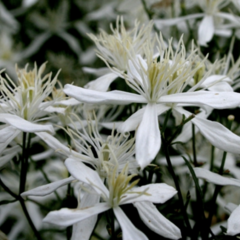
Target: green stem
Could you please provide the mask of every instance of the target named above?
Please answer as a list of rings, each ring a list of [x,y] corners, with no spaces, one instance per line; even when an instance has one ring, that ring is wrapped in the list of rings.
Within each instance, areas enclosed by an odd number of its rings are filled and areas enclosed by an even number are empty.
[[[26,154],[26,141],[27,133],[23,132],[22,145],[22,154],[21,163],[20,178],[19,195],[23,192],[25,191],[25,186],[27,174],[27,162],[25,154]]]
[[[192,122],[192,144],[193,154],[193,158],[194,166],[198,166],[197,158],[196,153],[196,148],[195,144],[196,146],[195,139],[195,126]]]
[[[212,218],[213,217],[216,205],[216,200],[219,193],[222,187],[221,185],[217,185],[215,188],[213,196],[211,200],[211,202],[208,220],[208,225],[211,226]],[[219,170],[219,174],[222,175],[223,173],[226,157],[227,153],[225,151],[223,154],[221,165]]]
[[[114,214],[113,209],[110,209],[111,215],[111,230],[112,236],[111,234],[111,239],[114,240],[116,239],[115,232],[115,218]]]
[[[5,191],[7,192],[17,200],[20,202],[21,206],[26,217],[28,222],[32,229],[35,235],[38,240],[42,240],[42,239],[39,233],[35,227],[32,221],[25,205],[24,201],[21,196],[14,193],[5,185],[1,179],[0,180],[0,184]]]
[[[184,220],[186,225],[188,229],[188,231],[192,232],[191,226],[189,221],[188,216],[186,211],[185,206],[182,195],[180,187],[178,181],[177,176],[176,176],[170,159],[168,145],[167,146],[164,139],[163,143],[164,141],[166,152],[166,158],[168,165],[170,174],[172,175],[177,191],[178,196],[180,203],[183,215]]]
[[[32,221],[27,209],[23,199],[20,196],[19,201],[20,203],[24,213],[27,219],[29,224],[31,227],[33,231],[35,236],[38,240],[42,240],[42,239],[39,232],[38,231],[35,227],[34,223]]]

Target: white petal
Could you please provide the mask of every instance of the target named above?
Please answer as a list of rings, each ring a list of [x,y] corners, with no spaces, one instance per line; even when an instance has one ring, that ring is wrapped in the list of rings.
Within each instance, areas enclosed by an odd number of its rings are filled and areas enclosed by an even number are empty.
[[[1,135],[0,142],[0,153],[2,153],[2,152],[8,145],[21,131],[16,128],[12,126],[8,126],[4,127],[4,128],[0,130],[0,137]]]
[[[174,196],[177,192],[173,187],[168,185],[164,183],[157,183],[153,184],[150,184],[139,187],[134,188],[130,193],[126,195],[121,202],[121,204],[143,201],[147,201],[155,203],[163,203],[165,202]],[[148,194],[139,195],[139,192],[145,192]],[[133,192],[138,192],[136,193],[131,193]]]
[[[121,227],[122,231],[123,240],[148,240],[144,233],[143,233],[135,227],[132,223],[128,218],[120,207],[115,207],[117,208],[113,208],[113,210],[118,221]]]
[[[69,159],[66,159],[65,164],[67,167],[72,176],[73,176],[80,181],[89,184],[100,194],[104,193],[107,197],[109,194],[109,192],[106,187],[102,182],[102,181],[97,172],[91,169],[85,165],[81,162],[71,158],[67,158]]]
[[[230,214],[239,206],[233,203],[230,202],[228,203],[224,206],[225,211],[226,209],[229,214]]]
[[[214,34],[214,25],[213,16],[206,15],[201,22],[199,26],[198,33],[198,42],[200,45],[204,46],[208,45],[206,43],[210,41],[212,38]]]
[[[179,228],[177,227],[160,213],[156,207],[150,202],[138,202],[134,203],[134,205],[137,209],[141,219],[150,229],[160,235],[170,239],[180,239],[181,237],[181,232]]]
[[[195,173],[197,177],[206,180],[208,182],[214,183],[214,184],[222,186],[226,186],[228,185],[232,186],[236,186],[240,187],[240,180],[237,179],[224,177],[218,174],[212,172],[206,169],[200,168],[193,168]]]
[[[0,122],[4,122],[9,124],[20,130],[24,131],[25,132],[31,132],[36,133],[34,132],[48,131],[52,133],[54,133],[54,129],[52,125],[46,125],[36,124],[28,121],[18,116],[5,113],[1,113],[0,116]]]
[[[232,36],[232,30],[230,29],[226,29],[220,28],[222,29],[215,29],[214,34],[215,32],[215,35],[219,36],[228,37]]]
[[[183,127],[182,131],[177,137],[174,141],[176,142],[181,141],[179,142],[184,142],[184,143],[188,141],[192,138],[192,121],[188,121]],[[181,114],[181,117],[183,114],[187,118],[192,115],[192,113],[188,111],[187,111],[180,107],[177,107],[173,109],[173,112],[176,112]],[[210,108],[207,112],[203,111],[202,110],[199,114],[194,117],[201,118],[202,118],[206,119],[211,113],[212,112]],[[199,129],[197,128],[195,128],[195,134],[199,132]]]
[[[208,88],[208,90],[215,92],[232,92],[234,91],[230,84],[226,82],[220,82],[213,85],[213,86]]]
[[[208,77],[202,82],[202,83],[200,87],[202,87],[207,88],[212,86],[216,83],[221,81],[222,83],[222,81],[230,83],[234,82],[227,76],[223,75],[212,75]]]
[[[52,33],[46,32],[43,33],[38,35],[34,37],[34,40],[29,44],[27,48],[25,48],[25,50],[20,53],[18,58],[23,59],[21,58],[26,58],[30,56],[40,49],[40,48],[44,43],[45,42],[50,38],[51,34]]]
[[[238,19],[235,15],[223,12],[219,12],[215,13],[215,16],[219,16],[218,17],[226,19],[232,22],[237,24],[238,26],[239,24],[239,17]]]
[[[49,113],[56,113],[65,114],[65,112],[66,108],[60,107],[49,106],[47,107],[43,110]]]
[[[154,159],[158,152],[160,148],[161,144],[161,139],[158,120],[157,112],[156,107],[157,109],[157,104],[148,104],[146,107],[142,120],[137,130],[136,139],[136,159],[142,170],[145,167]]]
[[[57,105],[72,106],[82,104],[80,102],[73,98],[68,98],[70,99],[58,101],[53,104]]]
[[[54,154],[54,150],[53,149],[49,149],[45,151],[37,154],[32,155],[31,158],[33,161],[37,161],[44,160],[48,158]]]
[[[82,240],[86,240],[90,239],[91,234],[93,230],[97,220],[97,215],[94,215],[73,225],[71,240],[77,240],[81,239]],[[81,200],[79,209],[84,209],[84,208],[93,206],[99,202],[100,195],[93,193],[88,193],[86,192]]]
[[[83,209],[72,209],[64,208],[57,211],[53,211],[48,214],[43,220],[45,222],[51,223],[60,226],[64,226],[66,227],[74,224],[85,219],[105,211],[109,209],[110,208],[108,204],[106,203],[99,203],[95,205],[95,206]]]
[[[160,103],[179,103],[192,104],[198,106],[202,105],[206,105],[217,109],[234,108],[240,105],[240,95],[239,93],[231,92],[223,92],[197,91],[195,92],[188,92],[162,96],[159,100]]]
[[[240,137],[232,132],[221,124],[220,123],[201,118],[198,118],[197,116],[191,120],[199,129],[199,130],[206,139],[214,146],[224,151],[233,153],[238,154],[240,154],[240,147],[239,149],[240,143]]]
[[[110,85],[118,76],[116,73],[109,73],[100,77],[95,80],[91,81],[85,85],[85,89],[86,88],[98,91],[106,92],[108,89]]]
[[[10,153],[0,157],[0,170],[2,167],[3,166],[7,163],[13,159],[13,157],[18,153],[15,151],[13,151]]]
[[[154,22],[157,28],[161,29],[162,28],[165,26],[169,26],[178,24],[180,21],[184,21],[186,20],[200,18],[204,16],[204,14],[203,13],[199,13],[197,14],[193,14],[182,17],[175,18],[171,19],[160,19],[154,20]]]
[[[21,194],[22,197],[31,196],[44,196],[49,194],[53,192],[60,187],[68,184],[72,182],[76,178],[70,177],[65,179],[56,181],[39,187],[32,189]]]
[[[100,76],[110,73],[111,71],[110,69],[105,67],[106,68],[100,68],[96,69],[87,67],[83,67],[82,69],[84,72],[92,74],[100,77]]]
[[[228,220],[227,235],[229,235],[233,236],[240,233],[240,204],[232,213],[230,216]]]
[[[126,121],[119,126],[118,131],[123,132],[127,132],[131,131],[136,130],[136,129],[142,120],[142,118],[146,108],[144,107],[140,109],[129,117]]]
[[[39,1],[37,0],[23,0],[22,5],[22,6],[26,8],[30,7],[36,3],[37,2]]]
[[[95,91],[90,89],[86,89],[68,84],[67,83],[64,87],[64,93],[72,97],[73,97],[81,102],[88,103],[93,103],[98,104],[96,103],[107,104],[117,104],[124,105],[129,104],[133,102],[139,103],[143,103],[146,102],[146,99],[140,95],[135,94],[121,91],[117,91],[103,92]]]

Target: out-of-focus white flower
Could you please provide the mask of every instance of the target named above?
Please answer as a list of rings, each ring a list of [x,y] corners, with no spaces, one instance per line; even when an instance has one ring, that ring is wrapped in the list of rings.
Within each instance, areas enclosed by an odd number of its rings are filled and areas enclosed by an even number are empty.
[[[0,29],[1,31],[14,32],[18,29],[19,25],[19,23],[15,20],[13,16],[5,7],[1,1],[0,4]]]
[[[68,44],[68,45],[77,56],[80,57],[81,49],[79,44],[76,38],[72,35],[67,32],[67,30],[70,25],[67,21],[69,6],[67,1],[62,1],[61,3],[56,10],[47,10],[46,15],[43,16],[37,13],[33,13],[31,16],[32,21],[34,22],[37,27],[38,28],[43,31],[43,32],[35,36],[34,35],[34,39],[28,47],[25,52],[26,55],[30,55],[35,53],[44,43],[54,35],[58,36],[59,37]]]
[[[220,12],[220,9],[228,5],[230,1],[221,0],[211,1],[205,0],[201,0],[203,1],[198,1],[198,5],[203,9],[203,13],[198,13],[172,19],[161,19],[155,20],[156,26],[161,29],[164,26],[169,26],[177,24],[179,21],[183,21],[192,19],[203,18],[200,23],[198,30],[198,43],[203,46],[207,46],[207,44],[212,38],[214,34],[227,37],[231,36],[232,31],[223,24],[224,20],[228,20],[232,23],[236,23],[237,21],[236,17],[231,14],[223,12]],[[229,24],[230,28],[233,27]]]
[[[236,207],[232,212],[229,217],[227,223],[227,233],[225,234],[232,236],[236,235],[240,233],[240,205],[238,206],[236,206]]]

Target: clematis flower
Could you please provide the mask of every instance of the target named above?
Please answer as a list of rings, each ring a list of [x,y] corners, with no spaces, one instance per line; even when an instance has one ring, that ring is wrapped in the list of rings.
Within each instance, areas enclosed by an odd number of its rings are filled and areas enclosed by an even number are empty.
[[[45,119],[44,118],[48,112],[44,111],[50,106],[53,105],[53,101],[45,101],[51,92],[57,80],[57,74],[54,79],[51,79],[51,74],[48,74],[43,77],[41,76],[45,68],[45,64],[43,64],[38,71],[36,64],[32,71],[27,71],[27,66],[23,69],[15,69],[18,77],[18,85],[15,84],[10,78],[6,79],[0,76],[0,90],[1,94],[0,103],[0,122],[5,123],[4,127],[0,131],[3,135],[7,130],[7,136],[5,133],[4,139],[6,140],[3,144],[5,148],[21,131],[26,132],[43,132],[47,131],[53,133],[54,131],[53,126],[48,124],[43,124],[35,123]]]
[[[220,9],[228,5],[230,1],[221,0],[211,1],[207,0],[198,1],[198,6],[202,9],[203,13],[198,13],[172,19],[158,19],[154,21],[157,27],[160,29],[164,26],[170,26],[186,20],[202,18],[198,28],[198,41],[199,45],[203,46],[207,46],[207,43],[212,39],[214,34],[217,34],[221,36],[225,36],[230,37],[232,32],[231,29],[227,28],[223,25],[223,20],[228,20],[232,23],[236,23],[238,19],[231,14],[223,12],[220,12]]]
[[[91,34],[88,35],[95,43],[97,47],[97,55],[106,62],[112,66],[116,67],[123,71],[127,71],[128,59],[128,52],[134,52],[134,54],[141,54],[144,45],[151,34],[152,28],[152,22],[151,22],[144,26],[143,24],[141,27],[139,22],[135,20],[135,26],[132,30],[127,30],[124,25],[123,18],[118,17],[116,21],[116,29],[111,25],[112,34],[108,34],[102,30],[98,36]],[[106,68],[106,71],[104,75],[88,83],[85,87],[95,90],[103,91],[107,91],[110,84],[120,75],[113,72]],[[83,68],[87,72],[94,73],[98,73],[99,69],[95,69]],[[103,71],[103,69],[100,70]]]
[[[146,105],[131,116],[125,121],[120,130],[124,132],[135,130],[137,127],[136,140],[136,158],[138,163],[142,169],[150,163],[154,159],[160,148],[161,144],[161,139],[158,120],[158,115],[162,114],[170,109],[180,110],[179,106],[198,106],[202,107],[206,106],[219,109],[229,108],[233,108],[238,106],[240,102],[239,94],[230,92],[200,91],[195,91],[202,83],[209,74],[209,72],[195,85],[186,92],[184,92],[186,87],[192,79],[200,67],[201,69],[201,64],[197,65],[195,63],[198,59],[196,52],[193,48],[187,57],[182,38],[179,42],[175,53],[171,46],[171,40],[167,49],[163,49],[164,43],[161,38],[158,42],[160,61],[153,57],[153,52],[151,42],[145,45],[145,52],[146,60],[139,55],[133,56],[129,56],[128,69],[126,74],[122,73],[126,80],[128,85],[138,94],[120,91],[112,91],[104,93],[67,84],[64,88],[64,92],[68,95],[82,102],[98,104],[117,104],[124,105],[132,103],[145,103]]]
[[[136,180],[131,183],[130,182],[135,175],[128,175],[128,165],[126,164],[122,171],[119,174],[116,165],[109,174],[106,181],[107,183],[107,187],[104,185],[96,171],[94,171],[80,163],[78,165],[74,164],[71,159],[67,159],[66,164],[71,174],[80,181],[90,184],[101,197],[103,201],[94,205],[94,206],[83,209],[70,209],[64,208],[58,211],[52,211],[45,217],[43,221],[46,222],[61,226],[69,226],[75,224],[105,211],[112,209],[122,229],[123,237],[124,240],[136,239],[147,239],[147,237],[132,224],[120,207],[121,205],[126,204],[140,202],[144,202],[163,203],[175,195],[176,193],[175,189],[163,183],[161,184],[150,184],[140,187],[136,187],[138,180]],[[159,218],[157,208],[156,211],[152,211],[152,218],[156,217]],[[173,239],[178,239],[182,236],[178,229],[177,231],[179,235]],[[145,222],[149,221],[148,217],[146,217]],[[143,214],[141,218],[145,218]]]

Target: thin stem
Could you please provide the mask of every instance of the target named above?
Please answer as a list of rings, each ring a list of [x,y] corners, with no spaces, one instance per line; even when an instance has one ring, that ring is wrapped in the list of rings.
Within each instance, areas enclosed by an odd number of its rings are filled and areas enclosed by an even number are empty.
[[[23,132],[22,145],[22,154],[21,163],[20,178],[19,195],[23,192],[25,191],[25,186],[27,174],[27,170],[26,168],[27,166],[25,154],[26,154],[26,139],[27,133],[25,132]]]
[[[32,229],[35,235],[35,236],[38,240],[42,240],[42,239],[39,232],[38,231],[35,227],[35,225],[34,225],[28,212],[25,204],[23,199],[22,199],[20,196],[19,201],[22,207],[24,213],[28,221],[28,222]]]
[[[19,196],[11,191],[3,182],[0,177],[0,184],[5,191],[7,192],[13,197],[18,200],[19,200]]]
[[[165,144],[166,154],[166,158],[168,165],[170,174],[172,175],[177,191],[178,197],[180,202],[183,215],[184,219],[185,222],[188,229],[189,230],[192,232],[191,226],[189,221],[188,216],[186,211],[185,206],[182,195],[180,187],[178,181],[177,176],[176,176],[170,159],[168,145],[166,145],[165,141],[163,141]]]
[[[110,209],[111,219],[111,232],[112,236],[111,234],[111,239],[114,240],[116,239],[115,232],[115,218],[114,213],[112,209]]]
[[[221,185],[217,185],[215,188],[213,196],[211,200],[211,205],[210,205],[211,207],[209,213],[208,221],[208,225],[211,226],[212,218],[214,214],[216,204],[216,200],[219,193],[222,187]],[[227,153],[225,151],[223,154],[221,165],[219,170],[219,174],[222,175],[223,173],[226,157]]]
[[[196,149],[195,134],[195,126],[192,122],[192,142],[193,156],[193,161],[195,166],[198,166],[197,158],[196,153]]]

